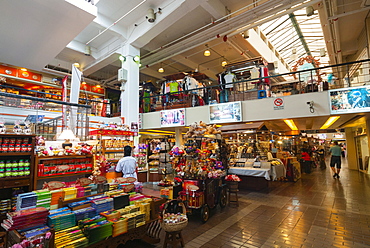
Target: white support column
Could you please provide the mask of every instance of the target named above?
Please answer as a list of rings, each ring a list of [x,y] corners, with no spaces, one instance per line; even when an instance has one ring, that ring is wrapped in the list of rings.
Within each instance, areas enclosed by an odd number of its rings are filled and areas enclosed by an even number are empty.
[[[139,111],[139,63],[134,62],[133,58],[137,55],[141,55],[139,49],[129,44],[123,47],[122,56],[126,57],[126,61],[122,62],[122,68],[127,70],[127,82],[123,82],[122,85],[124,90],[121,93],[121,117],[124,117],[126,125],[131,126],[131,123],[134,122],[138,123]],[[137,145],[138,139],[134,139],[134,145],[137,146]]]
[[[175,136],[176,140],[175,145],[177,146],[181,146],[183,143],[182,128],[176,128],[175,131]]]

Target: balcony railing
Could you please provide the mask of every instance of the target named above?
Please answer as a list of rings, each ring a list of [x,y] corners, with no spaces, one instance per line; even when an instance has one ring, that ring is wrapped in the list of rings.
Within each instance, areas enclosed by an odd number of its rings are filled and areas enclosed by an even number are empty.
[[[244,80],[222,85],[215,85],[189,90],[175,92],[164,94],[153,94],[150,96],[143,97],[140,103],[140,108],[142,113],[159,111],[165,109],[170,109],[208,105],[218,103],[259,99],[267,97],[276,97],[315,92],[333,89],[366,85],[370,83],[370,59],[310,69],[258,78]]]

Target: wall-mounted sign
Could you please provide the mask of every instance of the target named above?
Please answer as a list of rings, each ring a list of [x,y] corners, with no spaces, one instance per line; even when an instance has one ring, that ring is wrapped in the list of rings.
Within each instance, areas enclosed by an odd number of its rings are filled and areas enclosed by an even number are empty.
[[[284,109],[284,102],[283,98],[275,98],[273,102],[273,106],[274,110],[280,110]]]
[[[238,122],[242,121],[242,119],[241,102],[232,102],[228,103],[224,103],[211,105],[209,107],[210,119],[210,123],[221,123],[234,122]]]
[[[185,124],[185,109],[183,108],[181,109],[177,109],[163,110],[160,112],[161,118],[161,127],[165,127],[184,126]]]
[[[363,86],[359,87],[355,87],[338,89],[327,91],[329,92],[330,106],[331,114],[364,112],[370,111],[370,86]]]

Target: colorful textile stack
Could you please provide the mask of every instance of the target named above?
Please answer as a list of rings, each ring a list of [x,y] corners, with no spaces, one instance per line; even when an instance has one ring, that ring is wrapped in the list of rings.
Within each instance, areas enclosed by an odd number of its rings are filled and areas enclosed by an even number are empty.
[[[77,196],[77,188],[73,187],[68,187],[70,188],[63,188],[64,194],[64,200],[68,201],[67,200],[75,199]]]
[[[89,244],[97,243],[98,242],[110,236],[112,236],[112,232],[113,228],[112,227],[113,223],[107,220],[105,220],[89,225],[88,225],[84,227],[84,232],[86,236],[87,236],[89,240]]]
[[[75,215],[69,208],[65,207],[66,208],[62,208],[55,210],[50,211],[50,215],[48,217],[48,226],[53,227],[54,227],[55,231],[58,231],[72,227],[76,225],[76,219]]]
[[[110,220],[113,224],[113,230],[112,237],[114,237],[118,236],[127,232],[128,230],[127,225],[128,227],[128,219],[125,217],[121,217],[118,219],[114,219]]]
[[[74,215],[75,213],[76,221],[77,221],[89,218],[96,216],[96,212],[95,208],[91,207],[86,207],[88,208],[84,208],[73,211]]]
[[[50,191],[51,193],[51,202],[50,209],[53,210],[58,208],[58,204],[60,199],[64,199],[64,191],[61,189],[57,189],[59,190],[54,190]]]
[[[75,226],[55,233],[55,247],[58,248],[62,248],[66,247],[71,248],[80,248],[87,247],[88,245],[88,240],[84,235],[82,231],[80,230],[78,226]]]
[[[46,208],[42,207],[38,207],[36,208],[32,208],[24,210],[8,213],[7,214],[7,219],[5,219],[1,225],[5,230],[15,230],[13,229],[22,230],[27,229],[44,225],[46,224],[46,220],[49,213],[49,212]]]
[[[36,206],[39,207],[44,207],[48,209],[50,209],[51,203],[51,192],[47,190],[41,190],[39,191],[35,191],[35,192],[37,196],[37,201]]]
[[[37,197],[36,193],[32,192],[27,192],[29,193],[25,193],[19,194],[17,198],[16,209],[18,211],[31,208],[35,208],[36,206],[37,201]]]
[[[113,210],[108,210],[110,211],[101,212],[100,215],[104,216],[107,220],[118,219],[119,219],[121,215],[119,211]]]
[[[111,198],[106,198],[104,199],[92,200],[92,202],[91,206],[96,209],[96,213],[100,213],[106,211],[112,210],[113,208],[113,199]]]

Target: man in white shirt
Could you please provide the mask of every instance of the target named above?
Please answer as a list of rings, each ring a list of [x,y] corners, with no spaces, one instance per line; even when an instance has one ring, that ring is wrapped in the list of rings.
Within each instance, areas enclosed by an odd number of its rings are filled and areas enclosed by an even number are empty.
[[[115,172],[119,173],[122,172],[122,177],[126,178],[129,177],[133,177],[137,179],[136,167],[137,163],[136,159],[135,158],[131,156],[132,148],[129,146],[125,146],[124,149],[124,156],[123,158],[119,160],[115,169]]]

